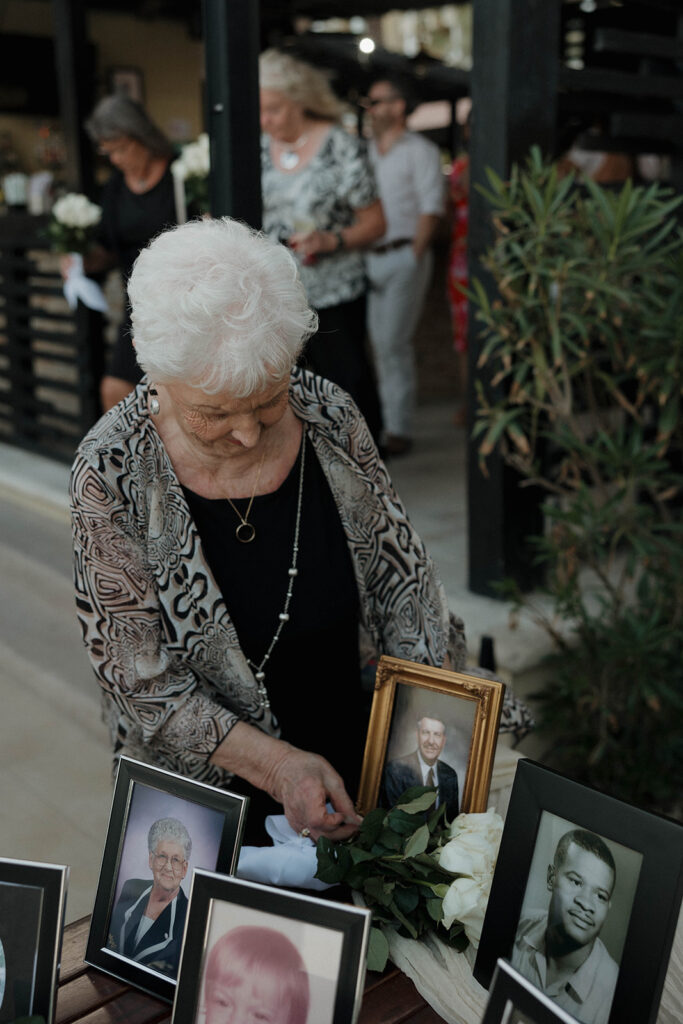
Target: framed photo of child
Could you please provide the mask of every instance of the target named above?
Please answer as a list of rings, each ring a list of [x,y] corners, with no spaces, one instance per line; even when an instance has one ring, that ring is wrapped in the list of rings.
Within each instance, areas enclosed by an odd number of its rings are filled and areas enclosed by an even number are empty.
[[[276,1021],[280,1024],[352,1024],[357,1018],[361,1002],[371,911],[197,869],[193,877],[190,904],[172,1020],[174,1024],[223,1024],[227,1021]]]

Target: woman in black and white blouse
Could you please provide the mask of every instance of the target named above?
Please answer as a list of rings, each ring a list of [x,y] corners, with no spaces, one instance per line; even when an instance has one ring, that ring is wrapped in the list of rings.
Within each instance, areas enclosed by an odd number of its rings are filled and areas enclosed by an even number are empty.
[[[345,131],[339,123],[343,107],[332,91],[323,72],[284,53],[268,49],[259,60],[262,139],[263,228],[270,236],[290,246],[298,257],[307,298],[320,317],[319,330],[306,347],[305,356],[310,369],[343,387],[356,401],[376,440],[381,426],[378,396],[365,348],[365,305],[366,281],[362,251],[385,232],[384,215],[363,141]]]
[[[252,798],[248,826],[283,808],[294,829],[343,839],[358,826],[353,801],[361,767],[368,713],[360,668],[382,653],[461,670],[465,659],[463,624],[450,616],[438,574],[402,507],[356,405],[341,389],[295,365],[304,340],[317,326],[297,274],[296,260],[286,248],[228,219],[194,221],[158,236],[137,260],[129,284],[136,351],[147,375],[132,394],[101,419],[80,444],[71,479],[77,609],[83,637],[100,685],[115,755],[128,755],[211,784],[246,792]]]

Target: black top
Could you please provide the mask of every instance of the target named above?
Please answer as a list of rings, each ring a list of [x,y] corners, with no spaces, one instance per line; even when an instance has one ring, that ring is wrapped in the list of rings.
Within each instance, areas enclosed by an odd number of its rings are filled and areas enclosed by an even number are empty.
[[[367,725],[367,709],[362,698],[358,642],[359,602],[352,562],[336,505],[311,442],[306,442],[297,570],[287,621],[265,667],[265,682],[272,709],[281,726],[281,737],[298,747],[324,755],[341,774],[352,799],[356,798]],[[284,607],[293,550],[301,458],[301,451],[287,478],[275,492],[255,498],[248,519],[257,532],[252,543],[240,543],[234,534],[241,521],[226,499],[206,499],[183,487],[203,545],[204,553],[236,629],[243,653],[259,666],[275,632]],[[250,795],[252,801],[247,824],[247,842],[264,842],[265,834],[260,831],[265,813],[282,813],[282,807],[237,778],[230,788]],[[233,501],[244,515],[249,499]]]
[[[152,189],[140,194],[133,193],[126,185],[123,174],[115,170],[104,187],[102,197],[102,216],[97,240],[107,249],[116,254],[117,262],[126,284],[138,254],[158,233],[176,223],[176,213],[173,180],[169,167],[159,181]]]

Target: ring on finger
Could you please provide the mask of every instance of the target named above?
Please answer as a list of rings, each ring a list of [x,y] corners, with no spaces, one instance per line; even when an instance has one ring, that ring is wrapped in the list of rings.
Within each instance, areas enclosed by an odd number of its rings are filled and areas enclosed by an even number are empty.
[[[299,835],[301,837],[307,838],[310,837],[310,829],[311,828],[305,827],[300,830]]]

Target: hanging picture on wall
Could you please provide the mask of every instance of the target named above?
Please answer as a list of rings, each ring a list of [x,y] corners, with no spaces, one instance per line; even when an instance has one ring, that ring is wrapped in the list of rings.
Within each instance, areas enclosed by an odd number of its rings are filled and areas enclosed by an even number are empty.
[[[144,79],[142,69],[135,67],[117,66],[109,69],[107,73],[108,91],[113,94],[123,95],[144,106]]]

